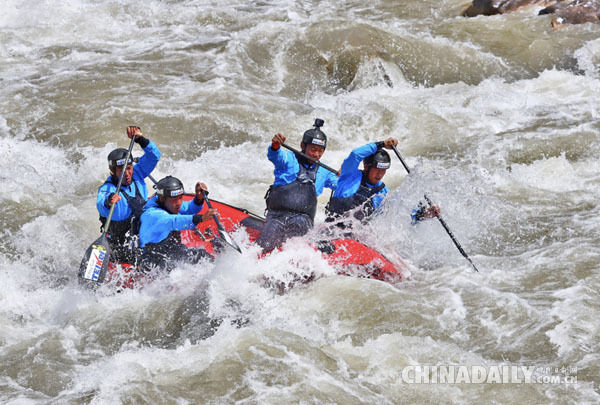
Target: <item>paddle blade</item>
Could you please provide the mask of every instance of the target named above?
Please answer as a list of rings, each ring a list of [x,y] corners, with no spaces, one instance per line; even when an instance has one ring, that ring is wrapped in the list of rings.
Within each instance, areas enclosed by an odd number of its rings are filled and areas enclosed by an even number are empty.
[[[221,238],[240,253],[242,253],[242,251],[238,244],[236,243],[224,229],[220,223],[219,221],[218,223],[218,228],[219,234]]]
[[[110,258],[110,249],[108,241],[104,233],[103,235],[91,244],[86,251],[80,266],[78,277],[83,281],[90,281],[100,283],[102,283],[107,271]]]
[[[222,224],[219,220],[217,215],[213,215],[213,219],[214,219],[217,226],[220,237],[240,253],[242,253],[241,249],[225,230]],[[207,193],[203,190],[202,193],[205,200],[209,209],[213,209],[211,202],[207,197]]]

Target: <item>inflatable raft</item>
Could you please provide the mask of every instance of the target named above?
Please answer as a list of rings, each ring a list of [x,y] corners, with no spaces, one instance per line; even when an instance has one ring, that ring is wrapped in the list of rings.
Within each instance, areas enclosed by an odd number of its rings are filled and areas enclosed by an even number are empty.
[[[370,278],[393,283],[400,281],[406,265],[402,263],[394,263],[378,251],[354,239],[336,239],[332,240],[321,241],[311,246],[322,253],[327,262],[337,269],[338,274],[342,274]],[[219,212],[220,221],[227,232],[231,233],[242,227],[248,234],[251,242],[255,241],[262,229],[265,219],[244,209],[211,199],[212,206]],[[194,248],[203,248],[211,254],[215,254],[211,241],[214,235],[218,235],[218,229],[215,221],[207,221],[199,224],[196,229],[181,231],[181,240],[186,246]],[[130,288],[143,277],[143,273],[136,272],[134,266],[124,263],[116,263],[110,262],[105,282],[111,282],[122,288]],[[186,194],[183,199],[190,200],[194,198],[194,194]],[[208,209],[205,203],[202,213]]]

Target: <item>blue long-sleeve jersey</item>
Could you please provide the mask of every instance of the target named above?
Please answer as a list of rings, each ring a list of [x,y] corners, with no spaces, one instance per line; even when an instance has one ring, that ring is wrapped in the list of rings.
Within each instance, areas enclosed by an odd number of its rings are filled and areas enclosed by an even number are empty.
[[[271,145],[268,146],[267,157],[275,165],[274,172],[275,180],[272,186],[282,186],[291,183],[296,180],[300,164],[295,154],[290,151],[286,151],[281,148],[273,150]],[[338,182],[337,176],[333,173],[319,166],[316,173],[315,188],[317,196],[323,192],[324,187],[335,189]],[[311,169],[315,164],[305,166]]]
[[[137,188],[145,201],[148,197],[148,191],[145,183],[145,179],[155,168],[161,156],[161,153],[155,143],[149,140],[147,146],[143,148],[144,154],[133,167],[132,183],[127,186],[122,186],[120,190],[121,200],[116,203],[112,218],[113,221],[121,221],[129,218],[132,212],[127,199],[123,197],[122,193],[127,193],[130,197],[135,197],[135,188]],[[109,195],[116,191],[116,185],[108,182],[99,187],[97,197],[97,208],[100,216],[104,218],[108,217],[110,209],[105,206],[105,202]]]
[[[341,167],[341,171],[333,197],[336,198],[343,198],[353,196],[358,190],[362,180],[363,173],[359,168],[360,163],[367,157],[377,152],[377,145],[373,142],[354,149],[344,161]],[[385,196],[390,191],[386,185],[379,193],[371,197],[373,204],[373,208],[376,209],[380,206]],[[367,187],[377,187],[383,183],[381,181],[374,185],[367,183]]]
[[[183,202],[178,214],[172,214],[162,208],[158,204],[158,196],[155,196],[146,203],[141,219],[141,225],[139,234],[140,238],[140,244],[142,248],[149,243],[158,243],[164,240],[173,231],[179,231],[188,229],[192,229],[196,226],[193,222],[193,215],[201,211],[204,204],[198,205],[192,200]]]

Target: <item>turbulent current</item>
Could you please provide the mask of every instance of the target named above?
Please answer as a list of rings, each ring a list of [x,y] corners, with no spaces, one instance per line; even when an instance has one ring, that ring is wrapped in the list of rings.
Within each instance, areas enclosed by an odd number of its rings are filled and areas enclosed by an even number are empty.
[[[600,399],[600,263],[600,24],[583,24],[552,30],[549,16],[536,16],[536,9],[505,16],[459,18],[468,0],[337,1],[283,0],[248,1],[158,0],[3,0],[0,17],[0,402],[19,404],[355,403],[597,403]],[[206,182],[212,197],[263,214],[265,192],[273,180],[273,167],[265,155],[272,136],[281,131],[295,147],[318,116],[330,141],[322,162],[337,168],[353,148],[391,136],[399,139],[398,149],[413,170],[409,176],[395,156],[384,180],[391,190],[382,213],[362,230],[370,245],[409,264],[405,280],[397,284],[341,275],[301,239],[290,240],[285,249],[262,260],[242,229],[233,234],[244,254],[229,249],[214,262],[180,267],[146,287],[116,293],[106,286],[93,293],[78,286],[77,271],[85,249],[101,234],[95,203],[97,189],[108,176],[106,155],[115,147],[127,147],[126,125],[138,125],[163,153],[153,177],[178,176],[191,191],[196,181]],[[445,221],[481,272],[476,273],[458,251],[437,220],[410,225],[410,212],[426,194],[441,208]],[[294,273],[319,275],[317,281],[280,293],[259,283],[263,275],[285,281]],[[316,228],[309,237],[317,237],[329,191],[320,196]],[[507,371],[534,370],[529,379]]]

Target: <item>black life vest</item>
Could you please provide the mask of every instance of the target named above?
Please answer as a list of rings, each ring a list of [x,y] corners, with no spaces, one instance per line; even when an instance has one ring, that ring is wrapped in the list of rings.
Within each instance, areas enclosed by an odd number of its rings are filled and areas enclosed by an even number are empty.
[[[146,263],[151,268],[158,268],[165,269],[169,271],[173,269],[176,262],[181,262],[196,263],[205,258],[213,259],[212,255],[202,248],[190,248],[181,243],[181,231],[174,230],[170,232],[166,238],[157,243],[147,243],[144,248],[144,256]]]
[[[149,262],[151,264],[158,267],[167,267],[170,261],[170,257],[175,256],[180,256],[180,251],[182,246],[181,239],[181,232],[175,230],[170,232],[166,238],[157,243],[147,243],[144,247],[144,256]]]
[[[266,197],[268,210],[285,211],[308,215],[313,221],[316,213],[317,203],[317,196],[315,186],[316,176],[318,167],[315,163],[313,168],[306,168],[301,159],[297,157],[299,164],[299,170],[296,179],[291,183],[281,186],[271,186],[268,191]]]
[[[140,219],[142,213],[146,202],[134,180],[131,184],[132,184],[135,190],[135,196],[128,195],[124,190],[120,193],[126,200],[131,210],[131,215],[127,218],[119,221],[111,220],[108,232],[113,243],[120,244],[125,243],[128,231],[130,235],[136,235],[139,233]],[[112,184],[116,186],[118,183],[117,177],[113,175],[103,184]],[[107,218],[100,216],[100,220],[103,226],[106,222]]]
[[[367,184],[367,175],[363,170],[363,173],[360,185],[357,191],[351,196],[341,198],[331,197],[326,209],[331,216],[340,216],[353,209],[362,205],[361,209],[355,211],[354,216],[357,220],[362,220],[372,215],[375,210],[372,199],[371,198],[385,188],[385,184],[383,183],[374,187],[369,187]]]

